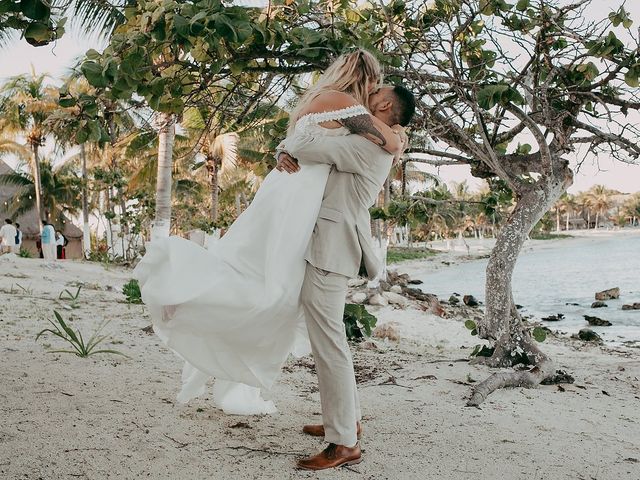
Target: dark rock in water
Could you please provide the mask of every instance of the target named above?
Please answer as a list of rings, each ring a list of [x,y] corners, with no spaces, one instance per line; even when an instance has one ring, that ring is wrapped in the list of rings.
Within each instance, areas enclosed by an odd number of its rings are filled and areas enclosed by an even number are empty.
[[[546,385],[558,384],[562,383],[569,384],[574,384],[574,377],[565,371],[563,370],[556,370],[556,372],[542,381],[541,384]]]
[[[569,302],[564,305],[571,306],[580,306],[580,304],[579,303],[575,303]]]
[[[598,334],[593,331],[589,329],[581,329],[578,333],[577,337],[581,340],[591,342],[602,343],[602,339],[601,338]]]
[[[622,310],[640,310],[640,302],[636,302],[638,303],[628,304],[626,304],[622,306]]]
[[[463,300],[464,304],[471,307],[475,307],[479,306],[479,303],[475,297],[471,295],[464,295]]]
[[[618,299],[620,295],[620,289],[617,287],[609,289],[599,292],[598,291],[595,295],[595,300],[599,300],[604,301],[612,299]]]
[[[449,304],[454,305],[455,305],[459,304],[460,300],[460,299],[453,295],[451,295],[448,300]]]
[[[591,308],[599,308],[608,307],[608,306],[605,302],[601,301],[596,301],[591,304]]]
[[[423,284],[423,281],[418,279],[412,279],[408,281],[408,284],[416,285]]]
[[[517,304],[515,305],[516,309],[521,310],[519,309],[525,308],[521,305]]]
[[[593,326],[610,326],[613,324],[612,323],[606,320],[598,318],[598,317],[586,315],[582,315],[588,323]]]
[[[458,293],[454,292],[452,295],[459,297],[462,296]]]
[[[561,313],[558,313],[558,314],[545,317],[542,318],[543,321],[559,321],[565,318],[565,315]]]

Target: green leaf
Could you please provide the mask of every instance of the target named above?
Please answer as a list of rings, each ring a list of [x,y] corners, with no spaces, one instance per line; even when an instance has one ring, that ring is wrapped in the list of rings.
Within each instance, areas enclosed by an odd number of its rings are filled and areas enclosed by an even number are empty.
[[[72,107],[76,105],[76,101],[75,98],[71,97],[61,97],[58,102],[61,107],[65,108]]]
[[[533,330],[532,334],[535,340],[539,342],[544,342],[546,338],[547,334],[546,330],[544,328],[540,327],[535,327]]]
[[[625,83],[629,86],[635,88],[640,87],[639,72],[636,68],[631,68],[626,72],[625,77]]]
[[[44,23],[36,22],[31,22],[25,30],[24,35],[26,40],[31,40],[32,44],[40,45],[45,43],[51,40],[52,36],[52,31],[49,25]]]
[[[85,129],[78,129],[75,135],[75,142],[79,145],[83,144],[88,141],[89,136],[89,132]]]
[[[480,0],[479,4],[480,12],[485,15],[492,15],[494,12],[494,6],[492,0]]]
[[[533,147],[529,144],[521,144],[519,143],[516,149],[516,154],[521,155],[526,155],[530,153]]]
[[[504,84],[499,84],[495,85],[488,85],[479,90],[477,96],[477,100],[480,107],[486,110],[490,110],[492,108],[501,101],[502,95],[508,91],[510,87]]]
[[[228,41],[234,43],[238,43],[238,36],[235,29],[233,24],[227,16],[221,14],[216,16],[215,23],[215,28],[218,34]]]
[[[102,67],[98,63],[91,61],[87,61],[82,64],[81,70],[88,82],[93,86],[97,88],[104,88],[107,86],[107,82],[102,73]]]
[[[173,23],[176,34],[182,37],[187,38],[190,32],[190,26],[188,21],[186,18],[179,15],[173,15]]]
[[[525,11],[530,5],[530,0],[519,0],[516,5],[516,9],[521,12]]]
[[[26,17],[35,20],[41,20],[48,19],[50,15],[50,7],[41,0],[21,0],[20,3],[21,10]]]
[[[476,323],[472,320],[466,320],[464,325],[467,329],[472,330],[476,329],[477,327]]]

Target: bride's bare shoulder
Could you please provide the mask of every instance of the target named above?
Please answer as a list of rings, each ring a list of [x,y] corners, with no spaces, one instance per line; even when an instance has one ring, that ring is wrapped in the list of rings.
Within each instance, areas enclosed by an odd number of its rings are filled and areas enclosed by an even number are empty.
[[[319,94],[312,100],[302,114],[306,114],[326,112],[344,109],[347,108],[358,105],[358,102],[350,95],[346,93],[337,91],[327,91]]]

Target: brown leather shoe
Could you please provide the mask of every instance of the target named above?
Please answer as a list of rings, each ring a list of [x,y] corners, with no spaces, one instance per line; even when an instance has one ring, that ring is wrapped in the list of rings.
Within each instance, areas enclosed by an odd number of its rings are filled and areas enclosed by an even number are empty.
[[[324,437],[325,433],[324,426],[321,424],[317,425],[307,425],[303,426],[303,432],[309,435],[319,437]],[[360,440],[362,433],[362,427],[359,421],[356,423],[357,437]]]
[[[361,450],[358,442],[353,448],[330,443],[321,453],[313,456],[298,460],[297,467],[301,469],[312,470],[322,470],[347,465],[353,465],[361,462]]]

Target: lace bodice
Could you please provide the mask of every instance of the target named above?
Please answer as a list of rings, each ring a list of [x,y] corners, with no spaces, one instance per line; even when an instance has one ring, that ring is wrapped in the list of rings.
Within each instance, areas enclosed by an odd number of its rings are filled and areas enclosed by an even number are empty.
[[[337,110],[307,114],[299,118],[295,126],[295,134],[301,134],[333,136],[346,135],[350,133],[345,127],[333,128],[322,127],[320,124],[326,122],[339,120],[365,114],[369,114],[368,110],[363,105],[355,105],[349,107]]]

